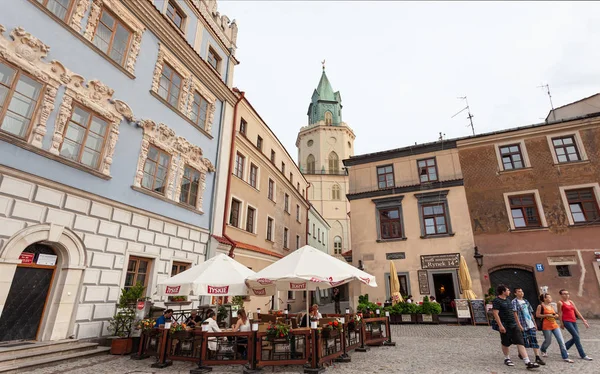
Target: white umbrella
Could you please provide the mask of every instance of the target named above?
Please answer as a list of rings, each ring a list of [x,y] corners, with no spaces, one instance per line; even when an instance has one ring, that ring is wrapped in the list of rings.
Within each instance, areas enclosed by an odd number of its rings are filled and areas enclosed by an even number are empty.
[[[158,294],[162,296],[184,296],[193,295],[198,296],[202,295],[207,296],[229,296],[248,295],[248,289],[245,283],[246,278],[255,274],[255,272],[224,254],[220,254],[199,265],[193,267],[168,279],[159,282],[158,287]]]
[[[317,288],[326,289],[338,286],[356,280],[373,287],[377,287],[375,277],[354,267],[346,262],[337,259],[313,247],[306,245],[256,273],[248,277],[247,282],[251,295],[262,296],[273,295],[278,291],[313,291]]]

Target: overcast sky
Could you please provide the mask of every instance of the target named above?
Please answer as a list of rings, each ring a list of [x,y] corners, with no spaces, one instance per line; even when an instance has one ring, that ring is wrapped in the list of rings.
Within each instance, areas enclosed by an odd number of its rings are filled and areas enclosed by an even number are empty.
[[[241,62],[235,69],[234,86],[239,87],[283,143],[293,157],[297,155],[295,141],[299,128],[307,124],[306,114],[312,93],[320,78],[321,60],[326,59],[326,71],[334,90],[340,90],[343,102],[342,119],[356,132],[355,153],[362,154],[437,140],[441,131],[449,138],[470,135],[466,111],[450,119],[466,105],[456,97],[467,95],[474,119],[475,131],[479,133],[542,122],[550,108],[549,98],[539,85],[549,83],[555,107],[599,92],[600,48],[600,3],[522,2],[455,2],[261,1],[232,1],[218,0],[219,11],[237,21],[239,27],[237,56]]]

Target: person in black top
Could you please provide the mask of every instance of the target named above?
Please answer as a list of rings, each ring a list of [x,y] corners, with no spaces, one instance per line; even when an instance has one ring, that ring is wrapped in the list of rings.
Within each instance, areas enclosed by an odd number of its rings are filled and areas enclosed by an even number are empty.
[[[191,313],[190,317],[187,318],[185,322],[186,325],[192,328],[196,327],[196,324],[202,321],[201,317],[199,316],[198,315],[198,311],[196,310],[192,310]]]
[[[493,303],[493,313],[495,321],[498,326],[500,334],[503,353],[505,357],[504,363],[508,366],[515,366],[511,360],[509,354],[509,347],[513,344],[517,345],[518,351],[524,362],[527,369],[539,368],[539,364],[530,361],[528,357],[527,352],[524,346],[523,336],[516,322],[511,301],[508,297],[510,293],[509,288],[504,285],[497,286],[497,296]]]
[[[338,287],[335,287],[332,292],[332,296],[334,303],[335,313],[337,314],[341,314],[340,301],[340,296],[341,298],[340,292]]]

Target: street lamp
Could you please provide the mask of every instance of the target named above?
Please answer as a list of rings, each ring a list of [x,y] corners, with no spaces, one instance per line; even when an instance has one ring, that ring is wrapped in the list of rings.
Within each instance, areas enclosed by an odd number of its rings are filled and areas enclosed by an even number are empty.
[[[479,268],[481,268],[483,265],[483,257],[484,257],[480,252],[479,254],[478,248],[476,245],[474,248],[474,256],[473,256],[475,259]]]

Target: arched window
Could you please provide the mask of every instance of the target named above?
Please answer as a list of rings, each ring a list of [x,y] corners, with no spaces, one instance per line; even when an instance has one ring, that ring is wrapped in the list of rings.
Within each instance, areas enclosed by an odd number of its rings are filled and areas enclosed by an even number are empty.
[[[337,236],[334,239],[334,254],[341,254],[342,252],[342,241],[341,237]]]
[[[334,184],[332,188],[332,199],[335,200],[340,200],[341,198],[341,192],[340,187],[338,184]]]
[[[334,152],[331,152],[329,156],[329,172],[332,174],[338,174],[339,172],[339,159],[338,155]]]
[[[328,125],[332,125],[332,113],[330,111],[326,111],[328,112],[325,112],[325,124]]]
[[[311,154],[307,157],[306,166],[306,172],[309,174],[314,174],[315,172],[315,157]]]

